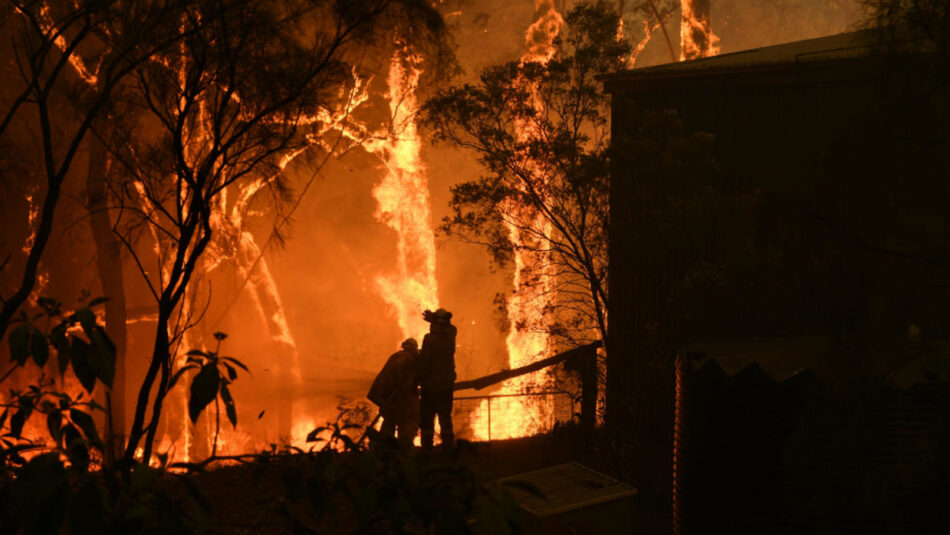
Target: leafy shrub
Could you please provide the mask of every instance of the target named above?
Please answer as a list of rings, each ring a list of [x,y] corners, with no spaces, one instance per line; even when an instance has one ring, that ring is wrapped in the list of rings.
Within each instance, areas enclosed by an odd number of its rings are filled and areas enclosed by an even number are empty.
[[[7,338],[14,366],[0,380],[5,380],[16,370],[33,363],[41,370],[36,382],[23,389],[11,389],[0,413],[0,534],[26,533],[117,534],[201,533],[206,531],[209,505],[190,479],[138,463],[118,463],[114,466],[102,465],[104,443],[97,430],[91,412],[106,410],[92,399],[84,400],[99,385],[111,387],[115,372],[115,347],[102,326],[98,324],[92,308],[102,303],[105,299],[95,299],[73,313],[64,313],[60,302],[46,297],[37,301],[43,312],[30,316],[23,312]],[[45,370],[50,357],[55,355],[60,376],[71,366],[83,389],[77,396],[58,390],[55,381],[46,377]],[[48,438],[23,436],[24,427],[31,417],[44,417]]]

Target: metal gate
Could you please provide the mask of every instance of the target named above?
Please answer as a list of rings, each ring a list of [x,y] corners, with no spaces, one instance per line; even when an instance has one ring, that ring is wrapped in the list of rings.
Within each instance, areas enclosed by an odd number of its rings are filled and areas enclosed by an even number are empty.
[[[570,422],[575,416],[575,405],[573,397],[565,391],[548,391],[544,392],[455,397],[453,407],[453,421],[456,437],[467,440],[478,441],[505,439],[537,434],[552,430],[556,423]]]

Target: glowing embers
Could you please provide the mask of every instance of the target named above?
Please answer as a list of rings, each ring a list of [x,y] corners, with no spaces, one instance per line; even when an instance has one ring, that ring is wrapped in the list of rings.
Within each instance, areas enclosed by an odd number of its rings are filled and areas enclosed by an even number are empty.
[[[680,60],[687,60],[718,55],[720,51],[719,42],[719,37],[713,33],[710,26],[709,11],[709,0],[681,0],[681,49]]]
[[[388,99],[391,116],[391,126],[387,136],[375,143],[368,144],[367,148],[379,156],[385,164],[387,174],[373,190],[378,206],[375,216],[397,233],[397,259],[395,272],[377,276],[375,282],[382,297],[394,309],[403,337],[419,337],[428,330],[420,315],[422,310],[436,308],[438,304],[434,234],[430,223],[431,217],[429,186],[421,156],[421,144],[414,117],[418,107],[416,92],[421,71],[422,59],[404,45],[393,54],[388,75]]]

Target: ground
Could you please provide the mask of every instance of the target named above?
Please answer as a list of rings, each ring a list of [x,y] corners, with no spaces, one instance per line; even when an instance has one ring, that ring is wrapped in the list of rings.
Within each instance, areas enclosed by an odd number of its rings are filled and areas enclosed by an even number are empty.
[[[198,485],[212,504],[211,522],[213,533],[290,533],[291,527],[284,516],[273,514],[275,504],[293,512],[295,507],[287,497],[287,476],[305,471],[305,454],[274,461],[264,468],[251,465],[227,466],[212,469],[197,476]],[[423,462],[452,461],[478,475],[480,480],[491,480],[567,462],[575,461],[612,477],[625,480],[622,457],[597,434],[587,434],[575,429],[560,429],[539,436],[486,443],[464,443],[452,453],[441,453],[432,458],[413,452]],[[670,521],[667,508],[646,497],[638,496],[635,508],[629,511],[629,524],[638,526],[637,533],[661,533],[669,530]],[[339,526],[326,522],[312,527],[321,533],[351,533],[354,527],[345,521]],[[346,509],[344,497],[336,496],[333,507]]]

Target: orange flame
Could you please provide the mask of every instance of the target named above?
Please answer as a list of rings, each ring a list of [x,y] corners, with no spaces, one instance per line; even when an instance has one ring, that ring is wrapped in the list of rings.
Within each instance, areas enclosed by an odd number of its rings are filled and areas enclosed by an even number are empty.
[[[711,30],[708,12],[708,0],[681,0],[681,49],[680,60],[687,60],[718,55],[720,53],[719,38]],[[697,9],[697,3],[706,1],[706,10],[702,11]]]
[[[65,52],[69,46],[64,36],[61,34],[56,35],[57,29],[54,21],[50,20],[50,9],[49,5],[43,5],[40,10],[38,22],[41,29],[47,37],[54,35],[53,43],[61,52]],[[87,67],[78,53],[74,50],[70,55],[68,60],[75,73],[89,85],[95,87],[98,83],[98,74],[99,68],[98,64],[92,71]],[[15,9],[25,14],[25,13],[18,5]]]
[[[386,175],[373,190],[378,206],[375,217],[397,232],[397,267],[394,273],[376,276],[375,281],[380,294],[395,312],[403,337],[419,337],[427,330],[420,311],[438,306],[435,246],[434,234],[430,223],[431,215],[428,178],[421,157],[421,142],[416,127],[415,116],[418,106],[416,91],[422,70],[422,59],[407,46],[402,46],[393,54],[388,75],[388,98],[392,121],[389,134],[367,145],[368,149],[380,156],[386,167]]]
[[[204,258],[203,269],[207,274],[226,260],[234,262],[239,273],[248,281],[252,300],[269,334],[288,363],[280,369],[289,375],[287,383],[299,386],[301,377],[297,345],[289,326],[277,286],[253,234],[246,229],[244,221],[248,206],[254,195],[276,177],[266,177],[242,186],[231,186],[240,190],[238,202],[228,211],[227,190],[222,192],[211,218],[215,239]],[[322,108],[313,116],[300,117],[299,124],[315,126],[315,131],[307,136],[307,145],[283,155],[279,162],[280,173],[292,161],[315,144],[329,152],[334,150],[324,142],[324,134],[338,128],[341,136],[357,141],[363,125],[355,125],[356,132],[348,131],[350,112],[367,101],[369,97],[365,83],[353,70],[353,87],[341,89],[341,106],[333,110]],[[170,461],[189,461],[195,437],[190,425],[168,425],[165,435],[159,438],[157,451],[168,453]],[[194,132],[186,125],[185,138],[191,141],[183,148],[187,159],[198,159],[206,149],[208,116],[205,101],[199,103],[199,120],[195,123]],[[236,453],[235,444],[251,446],[249,436],[243,431],[223,429],[218,441],[218,452]],[[99,65],[89,68],[75,52],[69,58],[69,63],[78,77],[91,87],[97,86]],[[427,183],[420,206],[418,202],[413,208],[424,207],[424,219],[429,238],[427,272],[434,293],[434,242],[429,224]],[[310,423],[301,419],[280,432],[280,441],[302,446]],[[169,259],[154,226],[148,225],[163,280],[168,278]],[[391,154],[414,153],[417,164],[419,140],[415,133],[415,124],[410,124],[413,141],[405,144],[395,143]],[[154,210],[147,198],[144,184],[136,181],[134,185],[144,214],[152,217]],[[31,233],[26,245],[27,252],[35,234],[34,223],[37,213],[31,191],[28,197]],[[181,42],[179,52],[182,59],[179,64],[178,81],[183,87],[186,82],[185,42]],[[49,19],[49,6],[42,6],[40,16],[43,31],[51,34],[54,29]],[[187,414],[187,398],[183,395],[173,396],[169,403],[180,405],[181,414]],[[198,346],[186,331],[180,345],[186,349]],[[59,35],[53,42],[61,51],[65,51],[68,43]],[[411,77],[411,93],[415,88],[420,71],[414,71]],[[169,67],[170,57],[157,57],[152,60]],[[220,245],[223,239],[235,246],[233,251],[228,251]],[[45,286],[46,274],[40,273],[38,290]],[[400,258],[408,258],[410,254],[403,254],[402,233],[400,233]],[[423,306],[434,306],[435,298],[424,300]],[[416,112],[415,97],[411,95],[411,113]],[[189,304],[186,299],[181,306],[186,317]],[[176,366],[184,365],[183,356],[178,356]],[[207,434],[209,451],[214,432]],[[183,448],[177,448],[176,441],[183,438]],[[418,232],[420,242],[425,242],[424,232]],[[232,94],[231,98],[240,102],[240,95]]]
[[[553,277],[549,255],[543,252],[544,247],[535,236],[551,236],[551,226],[531,207],[518,205],[511,200],[505,210],[510,241],[515,245],[513,282],[514,292],[508,299],[507,310],[510,327],[506,340],[510,368],[520,367],[546,356],[550,348],[549,335],[536,327],[544,321],[544,310],[552,295]],[[549,403],[527,397],[511,399],[501,414],[496,410],[491,412],[497,415],[491,425],[491,439],[513,438],[535,434],[542,428],[553,408]],[[535,9],[542,14],[526,31],[526,50],[521,59],[522,64],[531,62],[545,64],[552,60],[556,51],[554,40],[566,22],[550,0],[535,0]],[[535,373],[513,379],[503,384],[500,394],[512,394],[545,388],[548,381],[543,373]],[[515,124],[519,140],[526,141],[540,135],[537,125],[529,122]],[[487,440],[489,436],[488,424],[479,423],[474,426],[475,439]],[[527,165],[535,175],[534,181],[544,183],[544,174],[538,162],[527,161]],[[538,92],[539,88],[532,86],[527,88],[533,95],[533,106],[538,113],[544,109]],[[484,400],[474,414],[487,416],[489,400]],[[536,279],[526,280],[528,265]]]

